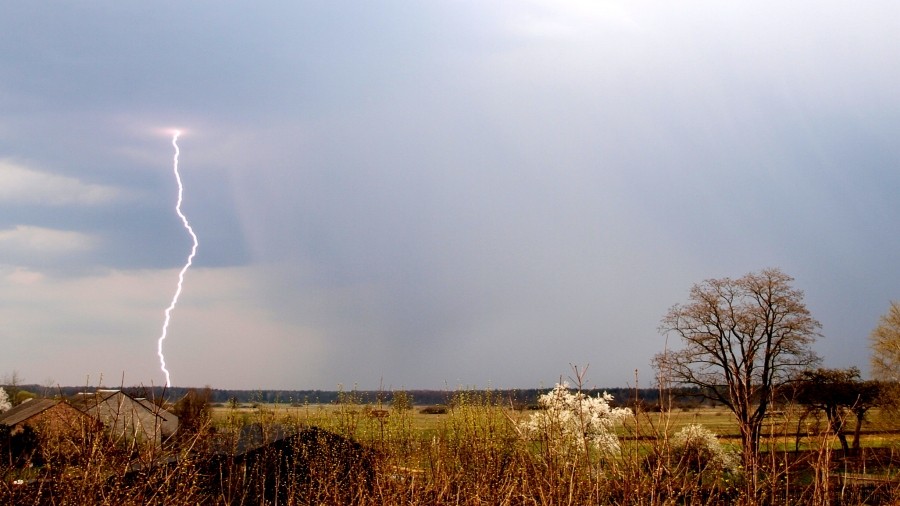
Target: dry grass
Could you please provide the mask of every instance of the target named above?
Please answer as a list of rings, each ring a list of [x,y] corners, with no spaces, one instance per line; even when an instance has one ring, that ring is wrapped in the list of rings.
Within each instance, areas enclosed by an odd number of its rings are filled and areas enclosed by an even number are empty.
[[[340,404],[325,406],[260,405],[253,408],[217,408],[206,431],[162,449],[133,443],[129,446],[97,436],[76,443],[81,449],[78,459],[62,459],[53,447],[44,447],[45,464],[32,467],[0,466],[0,504],[177,504],[364,504],[451,505],[501,504],[514,505],[611,504],[657,505],[680,504],[893,504],[900,496],[900,486],[890,479],[896,474],[892,452],[869,450],[864,458],[844,459],[835,450],[836,439],[827,433],[805,432],[801,452],[793,452],[797,419],[792,413],[772,422],[763,446],[776,450],[764,454],[760,487],[753,497],[742,496],[742,474],[711,469],[673,452],[668,437],[688,424],[700,423],[724,436],[737,432],[728,412],[717,409],[639,414],[619,432],[624,441],[621,455],[612,457],[595,454],[558,455],[520,437],[516,424],[530,413],[509,409],[507,401],[483,392],[460,392],[447,414],[427,415],[416,409],[397,410],[387,406],[358,404],[350,394]],[[230,460],[212,451],[212,442],[236,434],[250,424],[269,432],[284,429],[289,433],[315,426],[330,434],[292,440],[289,446],[262,448],[256,456]],[[874,435],[863,438],[865,448],[894,448],[893,436]],[[873,413],[873,427],[883,430],[892,425],[890,418]],[[852,472],[848,479],[837,476]]]

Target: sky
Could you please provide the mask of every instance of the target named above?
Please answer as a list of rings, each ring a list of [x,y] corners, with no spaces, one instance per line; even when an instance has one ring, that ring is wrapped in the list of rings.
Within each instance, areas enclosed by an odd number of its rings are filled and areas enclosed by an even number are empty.
[[[184,186],[183,210],[200,241],[162,347],[173,385],[250,389],[540,388],[572,375],[572,364],[587,368],[586,387],[653,386],[652,357],[666,346],[659,319],[698,282],[778,267],[791,276],[823,332],[815,347],[828,367],[869,367],[868,335],[900,292],[900,141],[900,5],[895,2],[598,0],[194,2],[23,2],[0,0],[0,374],[43,385],[163,385],[157,349],[163,318],[192,243],[176,212],[173,130],[181,130],[179,167]]]

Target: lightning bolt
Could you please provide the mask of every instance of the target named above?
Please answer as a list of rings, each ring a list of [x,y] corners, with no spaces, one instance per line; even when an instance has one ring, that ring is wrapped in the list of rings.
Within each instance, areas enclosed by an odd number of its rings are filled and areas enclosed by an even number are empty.
[[[158,353],[161,369],[165,375],[166,381],[166,387],[171,386],[170,379],[170,374],[166,367],[165,358],[163,352],[163,343],[167,336],[167,331],[170,321],[171,313],[174,309],[181,293],[185,274],[191,266],[199,244],[198,239],[184,214],[181,209],[181,205],[183,200],[183,186],[178,167],[178,161],[180,152],[177,142],[181,132],[176,130],[173,135],[172,144],[175,151],[173,163],[173,169],[178,188],[178,196],[175,209],[183,224],[193,241],[193,246],[185,264],[179,273],[178,279],[177,288],[170,304],[165,311],[165,318],[161,335],[158,340]]]

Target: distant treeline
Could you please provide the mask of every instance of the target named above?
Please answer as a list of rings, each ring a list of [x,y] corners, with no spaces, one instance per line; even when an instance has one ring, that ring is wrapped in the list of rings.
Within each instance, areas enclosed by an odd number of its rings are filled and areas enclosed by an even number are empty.
[[[391,405],[395,393],[402,392],[412,399],[412,404],[420,406],[443,405],[452,405],[458,395],[489,397],[495,403],[507,403],[512,406],[522,408],[536,405],[540,396],[550,389],[463,390],[407,390],[381,391],[363,390],[341,391],[315,390],[241,390],[206,388],[165,387],[110,387],[119,388],[134,397],[157,399],[163,398],[170,402],[175,402],[192,390],[208,392],[210,403],[225,404],[281,403],[294,405],[350,403]],[[639,403],[648,408],[659,405],[660,393],[659,389],[608,388],[584,390],[586,394],[593,396],[606,392],[613,395],[613,405],[630,406]],[[45,397],[70,397],[80,392],[89,391],[93,388],[62,386],[50,388],[36,385],[19,385],[18,389],[30,391]],[[666,392],[667,401],[676,406],[697,405],[701,403],[698,390],[687,388]]]

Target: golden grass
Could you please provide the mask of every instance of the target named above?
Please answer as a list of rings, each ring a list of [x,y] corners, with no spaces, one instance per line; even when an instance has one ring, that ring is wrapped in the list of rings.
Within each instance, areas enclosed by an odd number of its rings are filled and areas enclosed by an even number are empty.
[[[84,442],[83,459],[71,462],[50,462],[27,469],[0,464],[0,504],[215,504],[352,504],[461,505],[492,504],[527,505],[594,504],[674,505],[679,504],[890,504],[900,497],[900,485],[890,480],[897,474],[892,460],[841,460],[833,434],[807,432],[803,434],[802,453],[793,453],[796,431],[796,413],[769,420],[762,447],[776,450],[764,456],[758,488],[749,497],[744,491],[745,475],[701,467],[673,452],[667,438],[688,424],[702,424],[721,435],[736,435],[737,427],[726,409],[674,410],[668,413],[641,413],[617,431],[623,439],[621,455],[560,454],[538,442],[522,440],[516,426],[532,412],[512,410],[505,401],[483,392],[461,392],[447,414],[422,414],[419,407],[400,411],[384,405],[349,402],[331,405],[259,404],[253,407],[214,407],[209,431],[182,440],[181,444],[161,449],[136,445],[127,448],[100,437]],[[365,468],[347,467],[359,476],[340,471],[341,454],[324,457],[331,447],[297,447],[287,463],[279,449],[257,461],[231,464],[236,472],[214,476],[209,471],[210,454],[202,451],[213,435],[234,434],[247,424],[300,428],[315,426],[356,441],[373,452],[364,460]],[[897,447],[898,435],[868,434],[862,440],[866,449]],[[885,478],[876,485],[836,483],[837,474],[851,471],[857,476]],[[872,412],[871,428],[896,430],[898,421],[884,413]],[[729,438],[724,445],[736,449],[738,442]],[[277,494],[265,492],[273,482]],[[135,463],[142,463],[144,469],[136,474]]]

